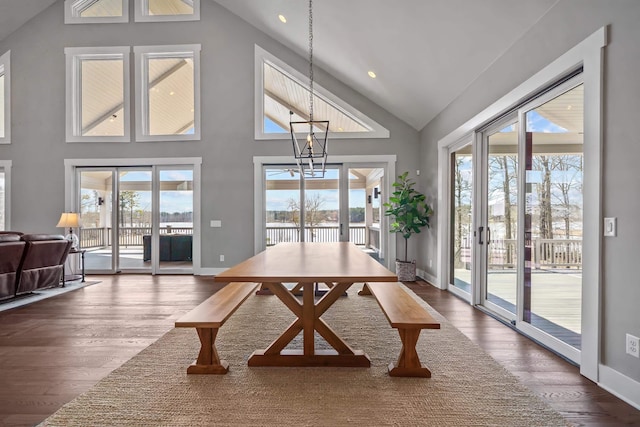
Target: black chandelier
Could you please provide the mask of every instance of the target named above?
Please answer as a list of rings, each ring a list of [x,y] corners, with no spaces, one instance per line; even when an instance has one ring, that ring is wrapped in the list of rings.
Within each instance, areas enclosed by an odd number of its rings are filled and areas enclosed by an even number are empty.
[[[290,129],[295,159],[299,169],[300,174],[306,178],[320,178],[324,177],[327,157],[329,122],[328,120],[314,120],[313,115],[313,104],[314,100],[313,85],[313,25],[312,0],[309,0],[309,121],[291,121],[294,113],[290,110]],[[306,134],[306,137],[302,145],[295,134]]]

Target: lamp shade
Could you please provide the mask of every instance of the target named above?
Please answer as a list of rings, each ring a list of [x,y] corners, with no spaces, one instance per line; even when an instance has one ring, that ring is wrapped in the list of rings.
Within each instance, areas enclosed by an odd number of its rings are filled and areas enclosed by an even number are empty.
[[[67,213],[62,213],[59,221],[57,227],[69,228],[78,227],[80,226],[79,216],[78,213],[69,212]]]

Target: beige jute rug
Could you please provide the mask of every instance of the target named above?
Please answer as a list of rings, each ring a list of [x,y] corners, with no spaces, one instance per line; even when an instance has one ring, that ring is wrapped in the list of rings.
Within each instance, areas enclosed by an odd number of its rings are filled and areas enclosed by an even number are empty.
[[[387,365],[398,358],[400,347],[399,335],[389,324],[372,296],[357,296],[360,285],[354,285],[323,317],[332,328],[355,349],[362,349],[371,357],[371,368],[291,368],[247,367],[247,359],[254,350],[267,347],[295,318],[275,296],[251,296],[225,324],[218,335],[217,346],[221,357],[230,363],[230,372],[225,375],[186,375],[186,368],[197,356],[199,345],[195,329],[174,329],[98,383],[94,388],[67,404],[41,424],[49,426],[410,426],[566,426],[562,417],[518,382],[516,378],[412,293],[442,324],[442,330],[423,330],[417,345],[420,358],[432,371],[431,379],[388,377]],[[301,344],[299,336],[292,344]]]

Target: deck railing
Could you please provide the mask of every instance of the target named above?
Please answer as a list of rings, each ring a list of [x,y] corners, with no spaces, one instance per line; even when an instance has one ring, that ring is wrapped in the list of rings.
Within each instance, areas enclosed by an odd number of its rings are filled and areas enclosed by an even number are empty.
[[[299,228],[294,226],[273,226],[271,227],[266,227],[265,231],[266,245],[271,246],[281,242],[295,242],[300,241],[300,235]],[[335,226],[323,226],[305,227],[305,241],[310,242],[336,242],[340,240],[339,225]],[[366,225],[358,226],[353,225],[349,227],[349,240],[357,245],[364,246],[366,243]]]
[[[530,242],[532,250],[532,267],[536,269],[565,267],[570,268],[581,268],[582,264],[582,240],[564,239],[535,239]],[[515,268],[517,259],[517,241],[514,239],[505,239],[501,240],[491,240],[489,248],[489,267],[494,269],[505,268]],[[468,244],[462,248],[461,255],[462,262],[470,262],[471,249]]]
[[[102,228],[81,228],[80,233],[80,246],[85,249],[105,247],[111,246],[112,242],[111,236],[112,234],[112,227],[104,227]],[[139,246],[143,246],[143,235],[150,235],[152,231],[152,227],[119,227],[118,244],[123,247]],[[160,228],[160,234],[179,234],[190,235],[194,232],[192,227],[178,227],[168,226]]]
[[[582,268],[582,240],[558,239],[536,239],[531,242],[533,261],[533,268],[555,268],[559,267]],[[515,239],[491,240],[489,255],[489,268],[516,268],[517,243]],[[81,247],[87,249],[111,246],[111,226],[102,228],[81,228],[80,233],[80,239]],[[272,226],[265,229],[267,246],[272,246],[281,242],[295,242],[300,240],[298,227],[292,226]],[[334,226],[323,226],[305,227],[305,241],[324,242],[332,242],[339,241],[339,225]],[[119,240],[119,246],[143,246],[143,235],[151,235],[151,227],[120,227]],[[364,225],[351,225],[349,229],[350,242],[362,246],[366,245],[366,235],[373,230]],[[160,234],[180,234],[191,235],[194,230],[190,227],[164,227],[160,229]],[[466,244],[461,251],[461,261],[470,262],[471,248]]]

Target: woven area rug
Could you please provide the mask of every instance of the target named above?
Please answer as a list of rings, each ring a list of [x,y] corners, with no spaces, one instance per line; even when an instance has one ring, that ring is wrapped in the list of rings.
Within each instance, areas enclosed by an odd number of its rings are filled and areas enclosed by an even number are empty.
[[[186,375],[186,368],[197,356],[199,345],[195,329],[174,329],[98,383],[94,388],[64,406],[40,425],[49,426],[344,426],[566,426],[560,415],[535,396],[512,375],[426,304],[412,293],[442,324],[442,330],[423,330],[417,345],[420,358],[432,371],[431,379],[388,377],[387,365],[398,358],[400,347],[399,335],[389,324],[372,296],[357,296],[360,285],[353,285],[347,297],[341,297],[323,317],[334,330],[354,348],[364,350],[372,360],[371,368],[291,368],[247,367],[247,359],[255,349],[266,348],[295,318],[275,296],[251,296],[221,329],[217,339],[219,354],[230,363],[230,372],[225,375]],[[301,344],[299,336],[291,345]]]

